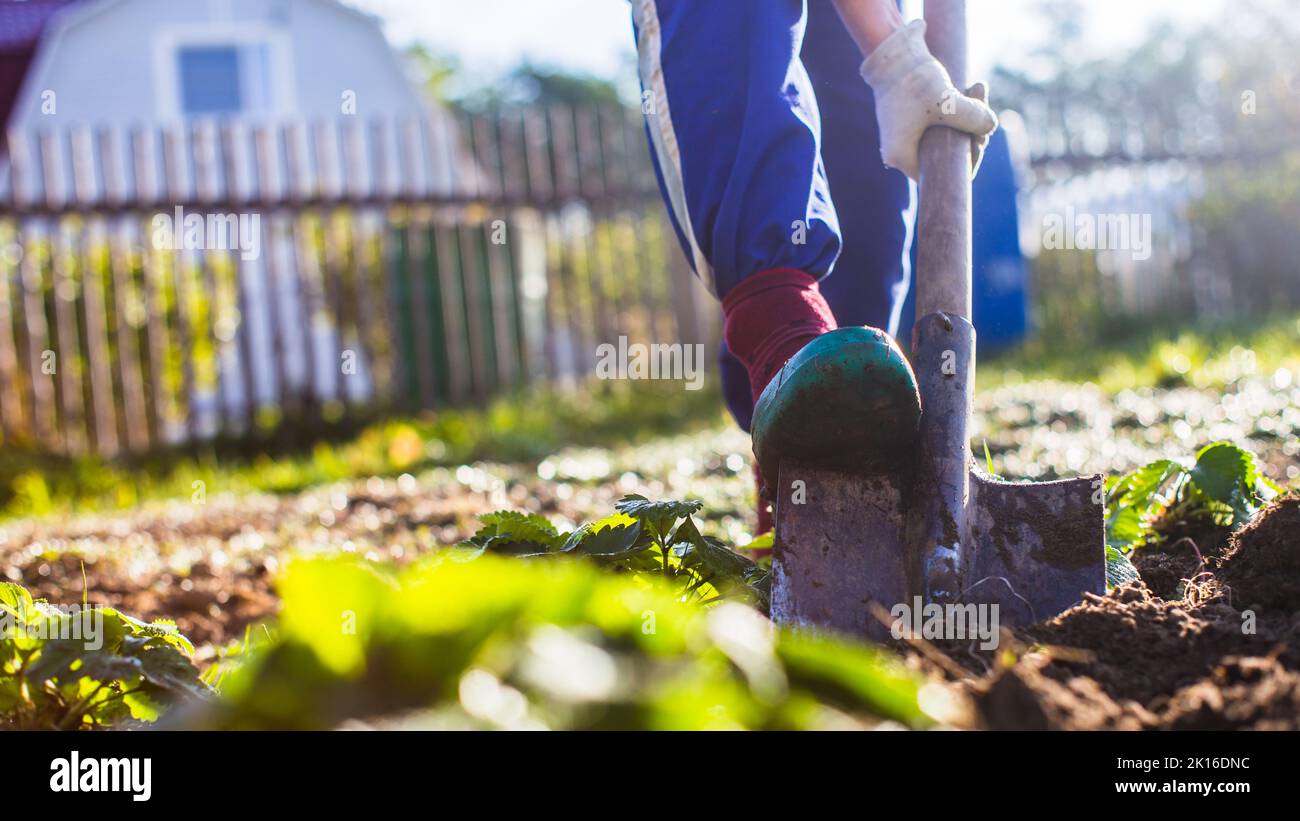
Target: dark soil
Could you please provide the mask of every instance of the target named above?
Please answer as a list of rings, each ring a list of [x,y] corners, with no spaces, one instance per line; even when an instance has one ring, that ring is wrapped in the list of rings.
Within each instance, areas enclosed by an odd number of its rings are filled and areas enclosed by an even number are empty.
[[[1014,632],[1015,662],[961,683],[972,694],[980,725],[998,729],[1300,729],[1300,494],[1292,494],[1272,502],[1252,523],[1226,539],[1201,523],[1199,531],[1173,526],[1160,544],[1139,549],[1134,559],[1143,580],[1119,587],[1103,597],[1094,596],[1050,621]]]
[[[147,619],[166,618],[174,620],[183,634],[197,645],[216,643],[243,635],[246,627],[270,619],[278,609],[278,600],[272,591],[272,581],[265,565],[256,564],[248,575],[233,577],[215,574],[206,562],[193,565],[184,577],[163,572],[146,585],[115,572],[100,572],[91,564],[85,570],[96,579],[92,590],[88,582],[84,593],[91,604],[110,606],[130,615]],[[76,556],[66,555],[35,565],[22,581],[34,597],[56,602],[79,602],[83,594],[81,562]]]
[[[1156,528],[1157,540],[1136,551],[1132,557],[1133,562],[1148,589],[1161,599],[1174,600],[1182,597],[1185,585],[1199,576],[1206,568],[1206,564],[1219,556],[1226,547],[1230,528],[1216,523],[1211,517],[1202,516],[1194,518],[1160,522]]]
[[[1230,600],[1239,608],[1293,614],[1300,610],[1300,494],[1293,494],[1283,498],[1271,506],[1266,515],[1262,515],[1243,528],[1232,541],[1220,564],[1219,578]]]
[[[290,550],[300,553],[341,548],[376,558],[402,563],[439,543],[452,543],[473,533],[476,514],[493,508],[484,494],[464,493],[456,484],[435,489],[389,481],[372,488],[361,482],[288,497],[237,497],[211,500],[202,508],[180,504],[127,516],[89,517],[70,523],[57,521],[20,523],[0,531],[0,566],[6,579],[26,586],[34,596],[60,603],[81,602],[114,607],[142,619],[169,618],[197,646],[201,659],[212,650],[201,646],[243,639],[246,627],[273,619],[279,607],[273,579]]]

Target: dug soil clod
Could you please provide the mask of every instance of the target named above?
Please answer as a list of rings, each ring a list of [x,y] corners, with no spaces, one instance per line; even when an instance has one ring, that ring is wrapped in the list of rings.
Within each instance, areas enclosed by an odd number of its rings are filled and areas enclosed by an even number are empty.
[[[1293,614],[1300,609],[1300,493],[1292,493],[1274,501],[1257,517],[1232,537],[1217,574],[1233,605],[1240,609],[1261,611],[1278,610]]]
[[[1134,559],[1142,579],[1113,589],[1105,596],[1094,596],[1050,621],[1015,631],[1019,659],[962,685],[971,695],[984,727],[1002,729],[1300,729],[1300,493],[1273,501],[1252,523],[1217,543],[1200,533],[1201,545],[1191,535],[1172,533],[1145,557],[1141,547]],[[961,648],[969,669],[969,648]]]

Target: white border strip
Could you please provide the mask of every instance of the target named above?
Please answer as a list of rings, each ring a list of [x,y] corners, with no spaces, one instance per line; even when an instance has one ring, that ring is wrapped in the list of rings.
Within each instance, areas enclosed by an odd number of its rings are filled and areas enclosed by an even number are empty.
[[[644,111],[655,152],[673,212],[690,248],[694,269],[710,292],[716,296],[714,271],[697,243],[686,202],[679,146],[671,119],[661,61],[661,31],[655,0],[633,0],[633,11],[638,33],[638,66],[642,87],[652,94],[650,110]]]

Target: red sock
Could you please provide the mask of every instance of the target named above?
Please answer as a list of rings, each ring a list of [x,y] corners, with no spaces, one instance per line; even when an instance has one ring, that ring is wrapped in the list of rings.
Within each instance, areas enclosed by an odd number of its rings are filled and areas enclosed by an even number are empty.
[[[812,276],[798,269],[780,268],[761,272],[746,278],[730,290],[722,301],[724,316],[724,338],[729,349],[746,367],[755,400],[788,359],[810,340],[837,327],[831,310]]]
[[[814,278],[802,270],[783,268],[764,271],[746,278],[730,290],[722,301],[724,316],[724,337],[729,350],[746,366],[754,401],[786,362],[810,340],[837,327],[834,317]],[[773,519],[765,499],[761,475],[756,467],[755,473],[758,496],[757,536],[772,529]]]

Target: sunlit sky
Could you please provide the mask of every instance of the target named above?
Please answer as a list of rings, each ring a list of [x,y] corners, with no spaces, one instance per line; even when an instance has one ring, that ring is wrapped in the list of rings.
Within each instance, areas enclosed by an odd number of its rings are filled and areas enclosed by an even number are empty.
[[[625,0],[344,0],[381,18],[390,41],[400,48],[419,41],[439,52],[456,56],[472,81],[488,81],[525,58],[538,65],[582,71],[622,82],[625,88],[635,83],[629,3]],[[1135,43],[1154,20],[1168,17],[1200,22],[1222,11],[1225,0],[1083,0],[1089,16],[1083,21],[1089,50],[1100,54]],[[972,77],[984,76],[996,61],[1014,65],[1042,40],[1037,18],[1029,12],[1034,0],[969,0]],[[740,7],[760,0],[732,0]],[[909,0],[919,10],[920,2]]]

